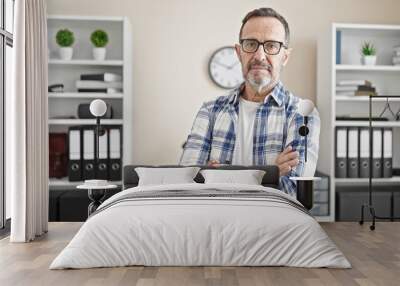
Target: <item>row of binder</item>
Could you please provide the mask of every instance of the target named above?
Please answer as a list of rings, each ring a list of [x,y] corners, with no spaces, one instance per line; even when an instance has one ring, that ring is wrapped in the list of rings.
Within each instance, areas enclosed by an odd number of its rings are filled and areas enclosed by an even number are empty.
[[[70,181],[80,181],[90,179],[102,179],[114,181],[117,180],[121,180],[121,176],[122,140],[122,130],[121,126],[101,126],[99,134],[99,157],[98,164],[96,164],[96,157],[95,155],[97,151],[96,144],[96,126],[74,126],[69,128],[69,152],[68,175]]]
[[[370,172],[370,168],[372,167],[372,176],[374,178],[385,178],[392,177],[392,128],[372,128],[372,165],[370,167],[370,131],[368,128],[348,127],[338,127],[336,130],[336,160],[335,173],[337,178],[369,178]]]

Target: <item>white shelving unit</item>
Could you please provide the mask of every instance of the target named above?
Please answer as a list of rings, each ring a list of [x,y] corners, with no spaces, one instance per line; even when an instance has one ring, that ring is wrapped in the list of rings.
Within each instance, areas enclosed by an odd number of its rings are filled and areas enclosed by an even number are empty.
[[[65,86],[63,92],[48,92],[49,118],[49,132],[62,133],[67,133],[70,126],[79,125],[95,125],[95,119],[78,119],[77,114],[79,103],[89,103],[94,99],[101,98],[113,107],[113,119],[102,119],[101,123],[107,125],[123,125],[123,153],[122,164],[126,164],[126,158],[132,158],[131,144],[127,143],[132,141],[132,91],[131,32],[130,23],[126,17],[82,16],[47,15],[49,58],[48,64],[49,74],[48,85],[61,83]],[[122,93],[78,93],[74,83],[80,79],[81,74],[103,73],[104,72],[116,73],[122,75],[123,81]],[[73,46],[73,58],[69,60],[60,60],[58,54],[58,46],[55,40],[55,36],[58,30],[66,27],[74,33],[75,42]],[[102,61],[95,61],[92,56],[92,45],[90,41],[90,34],[97,29],[103,29],[108,33],[109,41],[106,47],[107,51],[106,59]],[[49,183],[50,189],[72,189],[82,182],[69,182],[67,177],[60,179],[50,178]]]
[[[76,188],[76,186],[77,186],[83,183],[83,182],[80,181],[76,182],[71,182],[66,178],[56,179],[58,178],[51,178],[49,181],[49,185],[50,185],[52,189],[59,189],[72,188]],[[122,181],[113,181],[113,184],[121,185],[122,183]]]
[[[320,150],[319,155],[318,170],[330,175],[330,216],[323,219],[335,221],[335,198],[336,188],[340,186],[368,186],[368,178],[335,178],[335,127],[341,126],[356,127],[369,127],[369,121],[348,121],[336,120],[336,116],[343,116],[368,117],[369,105],[369,98],[360,96],[349,96],[337,95],[336,88],[336,83],[341,80],[369,80],[376,88],[378,97],[373,98],[372,116],[379,116],[386,103],[386,98],[379,98],[379,95],[400,95],[400,66],[392,66],[393,47],[400,45],[400,25],[381,25],[334,23],[331,32],[324,35],[318,42],[317,59],[317,105],[321,118]],[[377,50],[377,64],[373,66],[361,65],[361,58],[360,54],[361,46],[365,41],[372,42]],[[391,121],[374,121],[372,127],[393,127],[393,142],[400,142],[400,121],[389,120]],[[396,177],[373,179],[373,185],[387,185],[400,184],[400,177]],[[399,144],[393,144],[393,167],[400,167],[400,148]],[[336,64],[337,31],[341,32],[341,62]],[[400,99],[392,99],[390,101],[390,105],[395,114],[400,108]]]
[[[367,185],[368,185],[369,181],[369,178],[336,178],[336,185],[339,186],[346,186],[354,184]],[[373,182],[374,186],[378,184],[379,185],[391,184],[396,183],[400,183],[400,176],[394,176],[391,178],[374,178]]]
[[[121,60],[106,60],[102,61],[90,60],[81,60],[73,59],[69,60],[53,59],[49,59],[48,63],[50,64],[48,65],[73,65],[94,66],[123,66],[123,61]]]
[[[340,65],[335,65],[335,69],[338,71],[360,71],[364,72],[379,71],[396,72],[400,72],[400,66],[386,65],[364,66],[366,65],[348,65],[338,64]]]
[[[368,102],[369,100],[369,98],[364,96],[350,96],[336,95],[336,102],[342,102],[346,101],[347,102]],[[386,100],[385,98],[381,98],[377,97],[373,99],[375,103],[376,102],[386,102]],[[391,98],[390,102],[400,101],[400,98]]]
[[[50,119],[49,121],[49,125],[68,125],[66,126],[73,125],[93,125],[95,124],[93,119]],[[100,124],[109,125],[119,125],[123,124],[123,120],[121,119],[102,119]]]
[[[348,121],[336,120],[335,125],[337,127],[341,126],[348,127],[367,127],[369,126],[369,122],[367,121]],[[396,122],[390,121],[379,121],[375,122],[372,122],[372,127],[400,127],[400,121],[394,121]]]
[[[73,92],[57,93],[53,92],[49,92],[48,94],[48,98],[56,98],[60,99],[65,98],[63,99],[70,98],[84,98],[95,99],[99,98],[104,99],[122,99],[123,97],[123,93],[105,94],[107,93],[95,93]]]

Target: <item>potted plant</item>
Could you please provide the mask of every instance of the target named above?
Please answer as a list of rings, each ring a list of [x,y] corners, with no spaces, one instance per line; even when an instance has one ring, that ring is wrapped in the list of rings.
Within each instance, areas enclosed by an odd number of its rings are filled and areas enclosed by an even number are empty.
[[[106,51],[105,46],[107,45],[108,41],[108,36],[106,32],[102,30],[95,30],[91,35],[90,39],[93,45],[94,45],[93,52],[93,58],[96,60],[104,60],[106,55]]]
[[[362,52],[362,64],[367,65],[375,65],[376,63],[376,49],[372,43],[366,42],[362,45],[361,54]]]
[[[61,59],[64,60],[72,60],[73,50],[72,46],[75,40],[73,32],[67,29],[62,29],[57,32],[56,37],[56,41],[59,46],[60,46],[59,53]]]

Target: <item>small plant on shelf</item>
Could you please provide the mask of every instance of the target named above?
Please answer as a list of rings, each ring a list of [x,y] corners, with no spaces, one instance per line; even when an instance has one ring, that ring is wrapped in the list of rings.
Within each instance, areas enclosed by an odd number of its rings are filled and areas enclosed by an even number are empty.
[[[72,45],[74,44],[75,40],[73,32],[67,29],[60,29],[56,34],[56,41],[59,46],[60,46],[59,53],[61,59],[64,60],[70,60],[72,59],[73,51]]]
[[[376,63],[376,49],[374,45],[372,43],[368,42],[364,42],[361,48],[362,59],[362,63],[365,65],[375,65]]]
[[[107,33],[103,30],[97,29],[99,30],[96,30],[91,34],[90,39],[93,45],[94,45],[93,52],[93,58],[96,60],[104,60],[106,55],[106,51],[105,47],[108,43],[109,39]]]

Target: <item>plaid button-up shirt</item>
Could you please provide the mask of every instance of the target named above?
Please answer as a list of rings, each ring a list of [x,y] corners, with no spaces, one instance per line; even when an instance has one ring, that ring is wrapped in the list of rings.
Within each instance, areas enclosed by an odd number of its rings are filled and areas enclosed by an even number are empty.
[[[257,110],[254,124],[253,149],[253,165],[274,165],[277,157],[288,145],[299,152],[299,164],[289,172],[289,174],[280,178],[280,189],[291,195],[296,195],[296,182],[288,178],[302,176],[304,172],[305,142],[305,137],[300,136],[298,131],[303,122],[303,118],[297,111],[299,99],[285,89],[280,81],[269,95],[265,98],[264,102]],[[223,164],[231,164],[235,146],[239,109],[239,97],[243,89],[243,85],[231,91],[228,95],[219,97],[215,100],[204,103],[197,114],[190,134],[184,147],[180,162],[181,165],[205,165],[211,160],[216,160]],[[313,175],[315,171],[318,157],[320,124],[319,113],[315,108],[308,118],[308,126],[310,131],[307,137],[307,172],[307,176]]]

